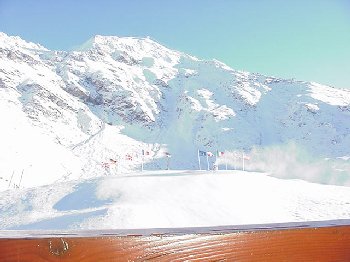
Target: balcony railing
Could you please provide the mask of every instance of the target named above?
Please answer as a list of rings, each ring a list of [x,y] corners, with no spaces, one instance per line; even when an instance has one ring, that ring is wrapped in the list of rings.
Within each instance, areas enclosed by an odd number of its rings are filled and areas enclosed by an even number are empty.
[[[192,228],[150,229],[120,230],[62,231],[0,231],[0,261],[350,261],[350,220],[336,220],[332,221],[252,225]]]

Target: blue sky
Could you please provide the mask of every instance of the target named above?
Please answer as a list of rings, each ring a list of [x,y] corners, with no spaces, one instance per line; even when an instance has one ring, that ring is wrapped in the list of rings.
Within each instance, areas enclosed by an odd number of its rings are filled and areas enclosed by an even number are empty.
[[[296,78],[302,80],[314,81],[342,88],[350,88],[350,0],[310,0],[306,1],[248,0],[118,0],[113,1],[69,0],[0,0],[0,30],[10,35],[18,35],[26,40],[40,43],[50,49],[69,50],[97,34],[104,35],[131,36],[148,36],[169,47],[206,59],[216,58],[236,69],[288,78]]]

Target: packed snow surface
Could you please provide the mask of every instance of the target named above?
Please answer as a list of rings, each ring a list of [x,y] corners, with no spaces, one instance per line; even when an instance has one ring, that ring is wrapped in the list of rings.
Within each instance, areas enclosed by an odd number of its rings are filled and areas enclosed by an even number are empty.
[[[7,191],[0,193],[0,229],[109,229],[154,228],[210,226],[305,221],[340,219],[350,217],[350,187],[345,187],[314,184],[299,180],[285,180],[271,177],[266,174],[240,171],[219,171],[215,172],[197,171],[148,171],[116,176],[108,176],[94,179],[73,181],[66,183],[61,183],[30,189],[23,189],[15,191]]]

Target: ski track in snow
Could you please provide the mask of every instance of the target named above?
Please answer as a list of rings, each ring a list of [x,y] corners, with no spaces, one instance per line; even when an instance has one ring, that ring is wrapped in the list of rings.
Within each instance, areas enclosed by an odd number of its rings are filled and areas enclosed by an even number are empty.
[[[91,140],[97,136],[98,135],[102,133],[105,129],[105,123],[102,123],[102,127],[94,134],[93,134],[87,139],[73,146],[72,145],[72,150],[73,150],[78,147],[86,144]]]

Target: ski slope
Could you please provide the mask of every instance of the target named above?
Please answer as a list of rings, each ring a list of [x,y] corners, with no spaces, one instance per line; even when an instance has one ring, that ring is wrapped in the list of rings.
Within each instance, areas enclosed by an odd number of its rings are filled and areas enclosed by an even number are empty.
[[[285,222],[350,218],[350,186],[350,167],[350,91],[314,83],[268,76],[235,70],[216,60],[207,61],[167,48],[148,38],[104,36],[95,36],[72,52],[49,50],[42,46],[0,32],[0,229],[60,229],[182,227]],[[198,149],[207,152],[224,151],[229,169],[240,168],[240,160],[235,156],[244,153],[249,157],[245,169],[256,172],[230,171],[198,171]],[[192,171],[163,171],[169,165],[171,169]],[[206,169],[208,164],[203,157],[202,168]],[[211,156],[209,166],[213,166],[215,158]],[[145,157],[140,154],[143,150],[149,152]],[[141,165],[148,171],[140,173]],[[220,158],[216,164],[226,164]]]
[[[31,229],[113,229],[187,227],[250,224],[341,219],[350,218],[350,188],[346,187],[314,184],[299,180],[288,180],[275,178],[263,173],[232,171],[213,172],[203,171],[147,171],[116,176],[112,175],[97,178],[60,183],[29,189],[9,190],[0,193],[0,229],[14,229],[18,230]]]

